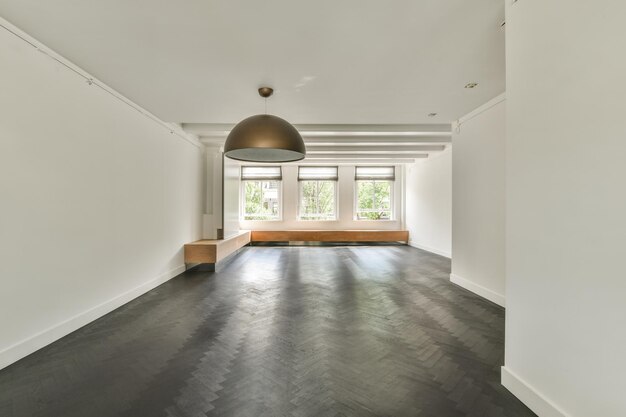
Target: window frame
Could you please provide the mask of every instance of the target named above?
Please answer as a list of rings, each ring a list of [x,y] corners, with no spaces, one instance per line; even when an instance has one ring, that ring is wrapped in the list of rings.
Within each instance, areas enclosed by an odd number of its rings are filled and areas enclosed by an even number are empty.
[[[360,222],[364,221],[375,222],[390,222],[396,221],[395,210],[395,190],[396,174],[395,176],[396,166],[390,166],[387,168],[393,168],[393,176],[390,178],[385,178],[379,179],[371,177],[358,179],[358,168],[371,168],[367,166],[355,166],[354,189],[353,214],[353,220]],[[388,182],[390,187],[389,196],[389,219],[375,219],[359,218],[359,182]]]
[[[304,180],[298,181],[298,198],[297,221],[310,222],[335,222],[339,221],[338,204],[338,181],[334,180],[322,179],[314,179],[310,180]],[[302,187],[304,182],[329,182],[333,184],[334,191],[333,194],[333,209],[334,219],[308,219],[302,217]]]
[[[240,172],[240,215],[239,217],[241,222],[279,222],[283,221],[283,188],[282,167],[280,167],[280,177],[276,178],[259,178],[243,179],[243,167],[258,167],[256,166],[252,166],[242,165]],[[269,182],[274,181],[278,182],[277,194],[278,204],[278,214],[276,218],[259,220],[260,219],[246,219],[245,207],[246,205],[246,191],[245,182]]]
[[[339,166],[323,165],[318,166],[298,166],[298,174],[297,178],[298,182],[298,195],[296,219],[297,221],[310,222],[337,222],[340,220],[339,215],[339,194],[338,190],[339,176]],[[303,189],[303,182],[318,182],[323,181],[332,183],[333,189],[333,219],[313,219],[303,218],[303,201],[302,197]],[[333,177],[321,178],[301,179],[301,173],[300,175],[301,168],[334,168],[335,174]]]

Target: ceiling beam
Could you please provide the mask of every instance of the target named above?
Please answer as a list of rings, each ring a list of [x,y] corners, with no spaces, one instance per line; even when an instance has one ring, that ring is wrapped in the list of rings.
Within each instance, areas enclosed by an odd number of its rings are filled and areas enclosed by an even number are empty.
[[[378,159],[343,159],[339,158],[335,159],[328,159],[306,158],[306,159],[294,162],[288,163],[289,164],[318,164],[322,165],[335,164],[351,164],[384,165],[395,164],[414,163],[416,160],[413,158],[400,158]]]
[[[394,154],[412,152],[439,152],[445,150],[445,145],[420,145],[398,146],[391,147],[383,146],[364,146],[355,145],[351,146],[307,146],[307,154],[326,154],[349,153],[365,153]]]
[[[447,137],[428,137],[362,137],[345,137],[339,138],[335,137],[317,138],[303,137],[306,146],[343,146],[347,145],[364,146],[390,146],[415,145],[420,144],[424,145],[443,144],[448,144],[452,141],[451,136]],[[224,144],[226,137],[213,137],[201,136],[200,141],[206,145],[215,146],[220,146]]]
[[[296,124],[294,125],[300,132],[313,131],[355,132],[410,132],[425,133],[429,132],[442,133],[451,133],[452,129],[451,124]]]
[[[391,136],[409,137],[440,136],[450,136],[452,131],[451,124],[321,124],[317,125],[309,124],[296,124],[294,125],[303,136],[316,137],[345,137],[362,136],[366,137]],[[185,123],[181,125],[186,132],[201,136],[214,137],[226,137],[235,124]]]
[[[371,145],[390,146],[416,144],[432,144],[451,143],[452,139],[451,136],[435,136],[413,137],[382,136],[380,137],[323,137],[302,137],[307,145],[327,145],[331,146],[338,145]]]
[[[429,154],[425,153],[418,153],[396,154],[372,154],[350,153],[345,153],[343,154],[307,154],[306,160],[307,158],[315,159],[381,159],[388,159],[397,157],[414,159],[417,158],[427,158]]]

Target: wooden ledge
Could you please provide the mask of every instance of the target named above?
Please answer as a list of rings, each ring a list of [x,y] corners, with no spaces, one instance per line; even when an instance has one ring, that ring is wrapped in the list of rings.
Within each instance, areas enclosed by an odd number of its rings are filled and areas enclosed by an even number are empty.
[[[277,231],[251,231],[251,242],[288,242],[293,241],[326,242],[408,242],[408,231],[400,230],[299,230]]]
[[[184,245],[184,259],[186,264],[198,264],[202,263],[215,264],[224,259],[242,247],[250,243],[251,235],[250,231],[242,231],[235,235],[224,239],[214,240],[201,240]]]

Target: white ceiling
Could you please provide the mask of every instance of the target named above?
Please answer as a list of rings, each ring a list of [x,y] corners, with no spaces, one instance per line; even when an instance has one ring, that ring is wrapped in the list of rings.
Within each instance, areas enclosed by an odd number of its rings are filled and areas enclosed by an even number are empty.
[[[268,110],[294,123],[325,124],[338,123],[349,124],[445,123],[457,119],[505,90],[504,37],[500,24],[504,18],[504,2],[500,0],[264,0],[105,0],[0,0],[0,15],[167,122],[234,123],[249,115],[263,112],[263,102],[255,90],[262,85],[274,86],[276,93],[268,102]],[[479,86],[472,90],[462,88],[469,82],[478,82]],[[431,111],[440,114],[434,118],[426,117]]]

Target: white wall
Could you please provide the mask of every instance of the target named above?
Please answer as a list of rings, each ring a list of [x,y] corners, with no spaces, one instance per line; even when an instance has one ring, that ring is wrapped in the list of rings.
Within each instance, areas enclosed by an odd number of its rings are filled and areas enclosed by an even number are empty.
[[[384,221],[376,221],[354,220],[355,167],[351,165],[340,165],[338,173],[339,177],[338,183],[337,204],[338,216],[336,221],[298,221],[298,201],[299,197],[297,175],[298,167],[294,164],[284,164],[282,170],[283,177],[282,186],[282,219],[278,221],[240,221],[240,228],[246,230],[321,230],[325,229],[336,230],[344,229],[349,230],[369,229],[388,230],[399,230],[403,228],[402,218],[403,214],[403,166],[396,166],[396,180],[394,186],[394,196],[395,200],[394,209],[394,220]]]
[[[505,104],[501,95],[460,120],[460,129],[453,134],[452,178],[452,281],[500,305],[505,305],[505,253],[504,249],[505,229]]]
[[[223,236],[226,238],[235,235],[239,232],[240,202],[240,162],[223,156],[223,191],[222,195],[223,219]]]
[[[409,232],[409,244],[416,247],[451,258],[452,195],[452,148],[448,147],[445,151],[439,154],[433,154],[428,158],[407,166],[406,185],[406,227]]]
[[[624,121],[626,89],[626,57],[624,53],[626,2],[603,0],[587,2],[521,0],[511,5],[507,3],[507,262],[506,266],[507,288],[506,357],[502,382],[541,416],[606,417],[626,416],[626,274],[625,270],[626,248],[626,125]]]
[[[95,85],[89,85],[83,78],[15,36],[0,28],[0,309],[0,368],[5,366],[93,320],[184,270],[182,244],[199,238],[203,203],[202,150],[190,138],[184,139]]]
[[[223,181],[222,167],[223,163],[222,149],[218,147],[205,147],[205,173],[206,183],[205,192],[206,196],[205,211],[202,222],[203,226],[202,239],[218,239],[218,229],[223,229],[223,221],[222,217],[223,207],[222,197]]]

